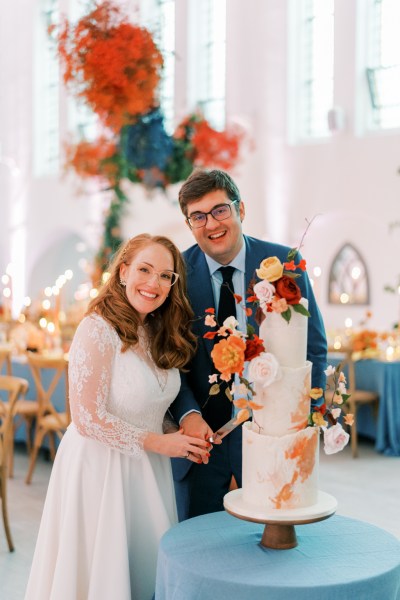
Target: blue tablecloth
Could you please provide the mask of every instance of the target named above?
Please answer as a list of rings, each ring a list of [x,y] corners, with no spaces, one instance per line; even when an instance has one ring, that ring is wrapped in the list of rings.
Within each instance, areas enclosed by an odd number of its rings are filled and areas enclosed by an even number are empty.
[[[265,526],[237,519],[223,511],[184,521],[167,532],[161,540],[157,569],[156,600],[400,600],[400,542],[390,534],[367,523],[335,515],[328,520],[296,527],[298,547],[288,550],[276,550],[264,549],[259,544]]]
[[[371,405],[360,406],[357,415],[357,428],[359,433],[375,440],[377,450],[389,456],[400,456],[400,362],[389,362],[372,359],[355,361],[355,373],[358,388],[377,392],[380,398],[378,420],[374,417]],[[327,361],[336,364],[340,361],[330,356]]]

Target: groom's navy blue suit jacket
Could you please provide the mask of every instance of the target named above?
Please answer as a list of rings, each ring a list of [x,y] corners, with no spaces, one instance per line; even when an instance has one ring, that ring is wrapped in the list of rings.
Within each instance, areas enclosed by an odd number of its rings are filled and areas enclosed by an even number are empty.
[[[196,355],[189,365],[189,372],[182,376],[182,383],[180,392],[170,408],[171,413],[178,423],[184,414],[194,409],[201,410],[207,400],[210,386],[207,376],[215,372],[210,354],[214,344],[214,340],[204,339],[203,335],[211,329],[204,324],[205,310],[215,305],[210,275],[204,254],[197,244],[183,253],[187,268],[187,282],[189,299],[195,315],[193,330],[198,339],[198,347]],[[310,316],[308,323],[308,342],[307,359],[313,363],[312,374],[312,386],[325,388],[325,377],[327,345],[322,317],[315,301],[314,295],[307,275],[304,271],[301,276],[296,280],[302,292],[302,296],[308,299]],[[256,277],[255,268],[259,268],[261,261],[268,257],[277,256],[282,263],[287,261],[288,247],[244,236],[246,247],[246,259],[245,290],[249,287],[250,281]],[[180,481],[187,473],[193,462],[180,458],[172,460],[174,479]],[[258,334],[259,327],[255,321],[254,314],[248,318],[248,322],[253,326]],[[299,255],[296,256],[296,264],[299,260]],[[209,405],[208,410],[212,409]]]

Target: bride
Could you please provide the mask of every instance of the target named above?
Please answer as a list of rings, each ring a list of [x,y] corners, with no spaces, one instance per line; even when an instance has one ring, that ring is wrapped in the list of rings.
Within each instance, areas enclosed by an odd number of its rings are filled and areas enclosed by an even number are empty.
[[[181,431],[163,434],[163,417],[180,388],[179,369],[183,369],[193,354],[195,342],[189,326],[192,313],[185,295],[185,276],[182,258],[174,244],[166,237],[143,234],[131,239],[120,249],[112,264],[110,278],[90,305],[87,315],[79,325],[70,350],[69,367],[69,385],[72,422],[63,438],[57,453],[50,481],[26,594],[26,600],[109,600],[151,600],[154,592],[158,544],[163,533],[177,521],[174,493],[169,457],[181,457],[196,462],[208,462],[210,444],[206,441],[184,435]]]

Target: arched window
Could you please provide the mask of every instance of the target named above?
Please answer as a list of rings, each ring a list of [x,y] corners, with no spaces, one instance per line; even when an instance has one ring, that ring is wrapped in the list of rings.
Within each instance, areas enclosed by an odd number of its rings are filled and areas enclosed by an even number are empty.
[[[363,259],[357,250],[351,244],[347,243],[339,250],[333,261],[329,273],[329,278],[328,301],[330,304],[355,305],[364,305],[369,304],[370,300],[369,289],[369,281],[367,269]]]

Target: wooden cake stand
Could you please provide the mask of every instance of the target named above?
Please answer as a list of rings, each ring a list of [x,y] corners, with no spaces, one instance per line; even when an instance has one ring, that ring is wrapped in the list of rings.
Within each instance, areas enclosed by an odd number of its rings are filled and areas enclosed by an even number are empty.
[[[294,525],[307,524],[323,520],[328,518],[335,513],[337,506],[337,500],[332,496],[324,492],[318,492],[318,499],[316,503],[308,507],[288,510],[263,511],[245,502],[242,496],[242,489],[237,489],[230,492],[224,496],[224,508],[230,514],[241,519],[253,522],[265,524],[263,535],[260,543],[262,547],[276,549],[288,549],[296,547],[298,544]]]

